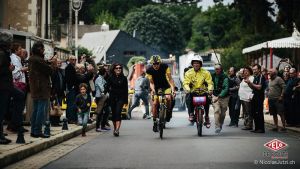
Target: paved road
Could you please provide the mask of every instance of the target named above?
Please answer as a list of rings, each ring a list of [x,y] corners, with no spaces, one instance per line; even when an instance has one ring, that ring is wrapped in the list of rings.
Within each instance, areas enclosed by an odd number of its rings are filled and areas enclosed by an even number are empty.
[[[165,168],[176,169],[188,169],[192,168],[197,169],[212,169],[263,168],[300,168],[300,143],[299,138],[290,135],[286,133],[277,133],[269,131],[265,134],[255,134],[247,131],[243,131],[239,128],[232,128],[225,126],[221,134],[217,135],[214,132],[214,126],[210,129],[205,129],[203,138],[196,135],[196,127],[188,126],[187,117],[187,112],[174,112],[174,117],[167,127],[164,140],[160,140],[158,134],[152,132],[152,120],[143,120],[139,118],[128,121],[123,121],[122,127],[120,133],[120,137],[114,137],[111,132],[100,135],[63,157],[51,163],[43,168],[47,169],[72,168],[94,168],[101,169],[138,168],[161,169]],[[286,149],[279,151],[279,156],[284,156],[288,155],[287,161],[294,164],[265,164],[272,162],[270,157],[266,157],[273,153],[262,145],[275,138],[281,140],[289,145]],[[286,163],[285,161],[279,160],[272,161]],[[226,119],[226,124],[228,123],[228,119]]]

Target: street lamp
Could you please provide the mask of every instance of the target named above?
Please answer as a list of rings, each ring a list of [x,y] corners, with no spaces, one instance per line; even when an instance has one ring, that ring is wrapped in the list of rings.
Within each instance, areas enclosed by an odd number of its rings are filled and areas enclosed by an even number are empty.
[[[75,12],[75,56],[77,60],[78,63],[78,13],[82,6],[83,1],[81,0],[72,0],[72,8]]]
[[[211,39],[210,38],[209,33],[205,32],[204,31],[203,36],[209,37],[208,38],[214,53],[217,59],[218,63],[220,63],[220,62],[214,48],[212,45]]]

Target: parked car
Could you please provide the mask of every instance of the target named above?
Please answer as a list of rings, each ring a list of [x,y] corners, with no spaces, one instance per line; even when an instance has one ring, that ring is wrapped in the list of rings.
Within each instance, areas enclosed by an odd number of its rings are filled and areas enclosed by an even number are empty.
[[[186,109],[186,95],[183,89],[183,86],[181,81],[180,80],[179,76],[172,76],[173,79],[175,84],[176,95],[175,100],[175,104],[174,108],[177,108],[179,112],[180,111],[185,111]]]

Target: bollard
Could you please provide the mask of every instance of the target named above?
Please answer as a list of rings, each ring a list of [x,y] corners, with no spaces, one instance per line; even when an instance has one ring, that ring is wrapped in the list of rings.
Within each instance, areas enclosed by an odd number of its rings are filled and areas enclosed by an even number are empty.
[[[45,124],[44,131],[44,135],[48,136],[52,135],[50,133],[50,121],[46,121]]]
[[[27,143],[25,141],[23,132],[22,127],[19,127],[19,129],[16,142],[18,144],[22,144]]]
[[[69,119],[65,118],[63,120],[62,130],[68,130],[68,120]]]

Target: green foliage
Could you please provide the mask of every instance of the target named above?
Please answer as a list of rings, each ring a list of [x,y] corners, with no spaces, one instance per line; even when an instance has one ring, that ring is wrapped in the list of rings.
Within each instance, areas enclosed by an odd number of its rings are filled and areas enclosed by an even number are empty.
[[[88,11],[89,15],[96,21],[97,16],[98,16],[102,13],[107,11],[109,13],[113,15],[113,17],[119,20],[123,19],[127,13],[131,10],[133,10],[142,6],[152,3],[152,1],[150,0],[97,0],[96,2],[91,5]]]
[[[82,56],[84,54],[87,56],[92,56],[93,54],[91,53],[93,52],[84,47],[80,46],[78,46],[78,55],[79,59],[81,55]],[[75,47],[73,47],[72,54],[75,55]]]
[[[163,8],[158,6],[149,5],[128,13],[125,18],[121,25],[121,29],[131,34],[135,29],[138,35],[138,38],[146,44],[151,46],[156,49],[170,53],[177,54],[182,50],[184,46],[183,41],[182,31],[177,17],[172,13],[168,10],[164,10]]]
[[[201,8],[199,8],[195,5],[170,5],[166,7],[168,9],[174,14],[176,15],[180,23],[179,24],[181,27],[182,32],[185,43],[185,47],[186,45],[186,43],[191,39],[192,33],[192,20],[197,14],[201,13]]]
[[[193,49],[197,51],[199,50],[203,50],[210,47],[217,48],[223,48],[227,46],[231,42],[239,39],[238,34],[237,26],[239,26],[238,21],[238,13],[234,10],[227,7],[221,4],[219,4],[214,7],[209,9],[209,10],[199,14],[194,17],[193,22],[193,32],[190,43],[189,43],[188,47]],[[211,40],[211,44],[208,38],[203,34],[208,32]]]
[[[279,10],[277,18],[277,21],[282,25],[291,33],[293,32],[293,22],[295,23],[299,31],[300,29],[300,5],[299,0],[275,0],[277,5],[278,5]]]
[[[110,12],[106,10],[107,11],[102,11],[100,14],[95,17],[95,23],[100,25],[104,23],[105,21],[110,27],[110,29],[118,29],[118,28],[120,24],[120,20],[116,19]]]
[[[128,69],[129,68],[133,65],[140,62],[145,63],[146,62],[146,58],[143,56],[134,56],[132,57],[131,57],[127,64]]]

